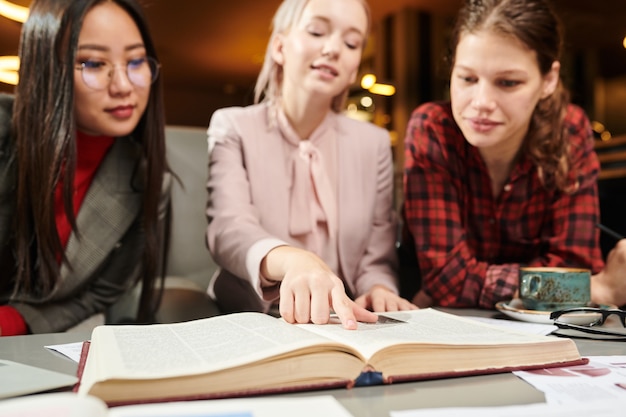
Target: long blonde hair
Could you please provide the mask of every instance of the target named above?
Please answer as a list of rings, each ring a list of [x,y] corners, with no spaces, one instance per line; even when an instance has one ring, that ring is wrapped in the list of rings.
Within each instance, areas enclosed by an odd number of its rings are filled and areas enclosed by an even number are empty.
[[[263,101],[276,102],[281,95],[281,89],[283,77],[283,68],[272,58],[272,45],[276,37],[281,34],[287,33],[299,20],[306,6],[310,0],[283,0],[276,12],[273,18],[272,25],[272,32],[267,47],[263,65],[256,81],[255,90],[254,102],[259,103]],[[333,111],[338,112],[342,111],[348,94],[348,88],[334,98],[331,107]],[[366,39],[371,27],[371,14],[369,6],[365,0],[359,0],[363,6],[367,16],[367,22]]]

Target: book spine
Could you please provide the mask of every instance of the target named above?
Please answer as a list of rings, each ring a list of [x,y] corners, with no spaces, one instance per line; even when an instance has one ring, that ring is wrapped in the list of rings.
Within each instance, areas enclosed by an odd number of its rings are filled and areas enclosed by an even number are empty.
[[[89,350],[90,345],[90,341],[84,341],[82,347],[80,356],[78,364],[77,373],[78,382],[74,386],[72,390],[74,392],[78,392],[80,385],[86,362]]]

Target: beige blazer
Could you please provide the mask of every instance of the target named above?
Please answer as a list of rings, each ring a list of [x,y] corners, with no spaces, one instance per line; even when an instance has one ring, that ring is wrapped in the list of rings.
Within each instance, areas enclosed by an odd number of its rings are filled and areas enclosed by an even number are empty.
[[[286,170],[283,139],[277,127],[268,123],[268,108],[266,103],[252,106],[221,109],[213,114],[208,130],[209,152],[209,191],[207,241],[209,249],[220,269],[213,280],[209,293],[215,297],[223,311],[267,310],[270,300],[261,301],[262,291],[259,278],[260,259],[251,262],[247,255],[253,244],[268,239],[273,239],[276,246],[283,242],[297,246],[288,233],[289,199],[288,193],[290,176]],[[375,284],[382,284],[397,291],[395,242],[397,221],[393,208],[393,168],[389,136],[387,131],[374,125],[354,120],[341,115],[334,115],[330,127],[336,130],[338,170],[337,188],[338,216],[337,244],[340,271],[335,271],[343,280],[350,295],[357,297],[366,292]]]

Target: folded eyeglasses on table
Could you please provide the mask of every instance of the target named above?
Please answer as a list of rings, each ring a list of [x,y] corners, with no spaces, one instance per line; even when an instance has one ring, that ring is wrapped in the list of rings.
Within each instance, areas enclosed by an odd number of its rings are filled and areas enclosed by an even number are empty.
[[[554,311],[550,314],[550,318],[559,329],[552,334],[560,336],[599,340],[626,341],[626,310],[589,307],[577,307],[562,310]],[[618,321],[622,327],[619,327],[615,321]]]

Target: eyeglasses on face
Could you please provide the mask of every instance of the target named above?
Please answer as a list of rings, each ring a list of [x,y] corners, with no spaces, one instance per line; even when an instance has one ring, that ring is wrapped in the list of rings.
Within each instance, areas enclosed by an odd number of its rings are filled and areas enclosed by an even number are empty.
[[[88,60],[77,65],[75,69],[81,71],[82,78],[85,84],[89,87],[96,90],[102,90],[108,88],[113,77],[116,66],[125,67],[125,72],[128,79],[134,86],[141,87],[147,87],[153,83],[157,78],[159,73],[160,65],[153,57],[143,57],[128,61],[126,64],[115,65],[107,61],[101,60]]]
[[[610,316],[616,316],[623,327],[626,328],[626,310],[616,309],[608,309],[588,307],[573,308],[555,311],[550,314],[550,318],[559,329],[568,330],[573,330],[582,334],[569,333],[557,334],[562,335],[595,339],[604,339],[626,341],[626,331],[618,328],[606,327],[602,327]]]

